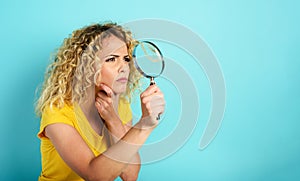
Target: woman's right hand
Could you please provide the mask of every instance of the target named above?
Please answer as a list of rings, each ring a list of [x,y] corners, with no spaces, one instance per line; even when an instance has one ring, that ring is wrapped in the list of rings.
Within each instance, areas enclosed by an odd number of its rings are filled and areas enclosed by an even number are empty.
[[[164,111],[165,107],[165,103],[164,96],[160,89],[155,84],[150,86],[140,95],[142,113],[142,117],[141,119],[142,123],[142,127],[147,127],[147,128],[151,127],[155,127],[158,123],[158,120],[160,116]]]

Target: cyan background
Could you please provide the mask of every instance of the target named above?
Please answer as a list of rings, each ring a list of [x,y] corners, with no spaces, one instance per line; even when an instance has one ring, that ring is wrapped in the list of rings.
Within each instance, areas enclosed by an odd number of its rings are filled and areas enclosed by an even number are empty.
[[[43,79],[43,74],[48,63],[50,53],[61,44],[62,40],[74,30],[90,23],[109,20],[121,23],[144,18],[155,18],[173,21],[188,27],[204,39],[214,52],[220,63],[226,82],[226,110],[221,128],[213,142],[203,152],[198,149],[198,144],[207,120],[210,106],[209,91],[209,85],[203,73],[199,72],[199,78],[203,80],[203,85],[197,85],[200,97],[201,112],[196,129],[189,140],[179,151],[167,158],[157,162],[143,166],[138,180],[300,180],[300,95],[300,23],[300,1],[286,0],[263,1],[257,0],[248,1],[228,0],[204,1],[200,0],[168,1],[157,0],[145,1],[84,1],[74,0],[60,1],[56,0],[48,1],[29,0],[25,1],[0,1],[1,36],[0,53],[1,51],[0,72],[1,87],[0,116],[0,180],[36,180],[40,172],[40,164],[39,141],[36,136],[39,125],[39,119],[34,116],[33,109],[34,92],[37,86]],[[188,60],[183,66],[188,70],[190,66]]]

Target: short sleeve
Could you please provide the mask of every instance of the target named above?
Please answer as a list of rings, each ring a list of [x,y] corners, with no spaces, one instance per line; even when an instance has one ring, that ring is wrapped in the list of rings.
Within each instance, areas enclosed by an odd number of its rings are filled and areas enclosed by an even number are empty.
[[[62,123],[67,124],[73,127],[74,127],[74,112],[71,106],[65,105],[64,107],[59,109],[59,108],[53,106],[51,109],[50,106],[47,106],[44,110],[42,114],[40,125],[40,129],[37,135],[40,139],[45,138],[45,134],[44,133],[45,127],[51,124],[58,123]]]
[[[126,99],[122,98],[123,99],[120,99],[118,110],[120,118],[123,124],[126,124],[132,120],[132,113],[131,109],[130,104]]]

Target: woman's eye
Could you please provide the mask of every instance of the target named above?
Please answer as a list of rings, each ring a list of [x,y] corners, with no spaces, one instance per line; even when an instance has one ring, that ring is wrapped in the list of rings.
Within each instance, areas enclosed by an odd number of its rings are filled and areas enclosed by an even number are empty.
[[[106,59],[105,62],[114,62],[115,61],[115,57],[113,57]]]
[[[126,57],[123,59],[127,62],[130,62],[132,60],[128,57]]]

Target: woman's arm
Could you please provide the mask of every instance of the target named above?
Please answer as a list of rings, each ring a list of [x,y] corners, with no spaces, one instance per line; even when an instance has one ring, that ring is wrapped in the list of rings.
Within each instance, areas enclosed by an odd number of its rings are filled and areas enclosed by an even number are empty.
[[[138,151],[134,156],[133,158],[127,166],[125,167],[120,176],[124,181],[132,181],[137,180],[141,165],[140,164],[140,157]],[[126,124],[125,125],[121,124],[119,126],[124,128],[116,129],[112,129],[112,131],[109,130],[110,135],[111,145],[115,144],[121,138],[131,129],[132,125],[132,121],[131,121]],[[116,128],[116,126],[113,127]],[[121,123],[121,120],[120,121]]]
[[[156,116],[164,111],[164,100],[162,94],[156,86],[150,86],[141,96],[142,117],[140,121],[133,127],[117,142],[96,158],[93,153],[77,131],[76,129],[68,125],[59,123],[48,125],[45,129],[45,134],[51,141],[62,158],[67,164],[71,168],[79,175],[86,180],[113,180],[124,172],[123,178],[126,179],[127,173],[125,170],[128,164],[136,155],[139,149],[144,143],[157,124]],[[108,125],[113,125],[114,121],[109,119],[106,119]],[[100,107],[101,111],[97,107],[100,114],[107,110]],[[105,112],[103,116],[107,115]]]
[[[134,157],[131,161],[131,164],[128,164],[126,168],[123,171],[120,176],[123,179],[121,180],[128,181],[126,180],[130,181],[137,180],[141,165],[140,162],[141,162],[139,153],[136,153]]]
[[[110,135],[110,140],[112,145],[122,138],[129,129],[132,124],[128,125],[123,125],[121,121],[117,115],[116,116],[115,110],[113,104],[113,93],[111,89],[105,85],[101,84],[99,89],[103,91],[101,91],[97,94],[96,103],[96,107],[99,113],[103,119],[106,126]],[[156,85],[148,87],[146,91],[141,94],[142,112],[143,117],[149,117],[154,114],[155,118],[159,113],[163,113],[164,105],[163,95]],[[134,157],[131,161],[123,171],[120,176],[124,180],[136,180],[140,169],[140,157],[137,152]],[[149,121],[148,126],[151,125],[151,121]],[[156,117],[154,122],[157,122]]]
[[[91,180],[89,181],[98,180],[113,180],[117,177],[123,172],[127,165],[132,159],[136,154],[141,146],[145,141],[152,131],[154,129],[149,129],[131,128],[126,134],[123,138],[113,145],[102,154],[97,157],[95,157],[93,153],[77,131],[76,129],[68,125],[59,123],[49,125],[45,129],[45,135],[49,138],[64,161],[79,175],[86,180]]]

